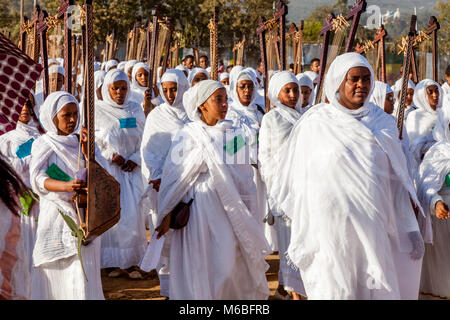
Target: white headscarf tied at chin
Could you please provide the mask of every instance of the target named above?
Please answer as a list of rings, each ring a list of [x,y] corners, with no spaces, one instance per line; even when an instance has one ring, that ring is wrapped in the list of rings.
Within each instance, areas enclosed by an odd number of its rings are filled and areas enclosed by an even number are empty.
[[[357,117],[361,117],[369,112],[367,107],[370,102],[369,99],[374,89],[374,73],[371,66],[363,55],[356,53],[346,53],[337,57],[330,66],[325,78],[324,88],[326,96],[332,105],[342,111]],[[348,109],[339,103],[339,88],[346,77],[349,70],[357,67],[364,67],[370,70],[371,76],[370,90],[363,106],[355,110]]]
[[[295,109],[299,112],[301,112],[302,104],[302,98],[299,84],[297,78],[289,71],[282,71],[274,74],[270,80],[268,90],[269,99],[274,106],[279,107],[283,105],[278,96],[284,86],[290,83],[294,83],[298,85],[300,94]]]
[[[54,118],[61,109],[68,104],[72,103],[76,104],[79,113],[79,106],[78,102],[75,97],[69,93],[62,91],[58,91],[50,94],[46,99],[40,109],[40,121],[48,134],[53,135],[58,135],[58,129],[53,121]],[[80,122],[80,117],[78,117],[78,122],[74,131],[74,134],[78,130]]]
[[[128,77],[122,70],[118,69],[113,69],[106,74],[101,90],[103,101],[109,105],[116,108],[127,108],[127,103],[129,99],[130,93],[130,85]],[[112,98],[109,92],[109,88],[111,84],[119,81],[126,81],[128,89],[124,103],[120,105],[115,102]]]

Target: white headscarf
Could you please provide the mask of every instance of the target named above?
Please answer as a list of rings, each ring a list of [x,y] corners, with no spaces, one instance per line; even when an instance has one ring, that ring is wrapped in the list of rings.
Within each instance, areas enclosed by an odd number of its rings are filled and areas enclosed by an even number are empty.
[[[74,103],[77,107],[78,111],[78,115],[80,115],[79,105],[77,100],[71,94],[64,91],[58,91],[50,94],[45,100],[40,109],[40,121],[43,127],[46,131],[46,134],[42,136],[44,140],[51,148],[64,162],[69,167],[74,171],[77,171],[76,165],[78,158],[78,139],[75,134],[79,130],[80,122],[80,116],[78,117],[78,121],[72,134],[66,136],[62,135],[58,135],[58,129],[52,120],[63,107],[70,103]],[[38,169],[38,167],[30,168],[30,174],[33,169]]]
[[[126,62],[125,66],[123,71],[127,74],[128,74],[129,69],[133,67],[134,65],[138,63],[138,61],[136,60],[130,60]]]
[[[231,90],[232,82],[237,82],[237,77],[241,71],[243,71],[245,68],[242,66],[236,66],[234,67],[233,67],[229,74],[229,78],[230,88]]]
[[[414,105],[430,113],[436,113],[438,109],[442,106],[443,96],[443,91],[440,85],[436,82],[430,79],[424,79],[417,84],[415,88],[415,92],[413,98]],[[432,109],[429,103],[427,94],[426,89],[432,85],[436,85],[439,91],[439,101],[436,107],[436,111]]]
[[[201,121],[201,112],[197,109],[201,105],[218,89],[225,88],[220,82],[208,79],[200,82],[195,86],[190,88],[185,94],[183,98],[183,104],[185,108],[187,114],[191,121]]]
[[[183,108],[183,97],[185,93],[189,88],[189,84],[184,74],[184,72],[178,69],[169,69],[162,75],[161,81],[158,85],[160,93],[160,95],[166,104],[169,104],[163,92],[162,83],[167,82],[177,82],[177,94],[175,99],[171,107],[178,108]]]
[[[106,64],[106,62],[102,62],[101,65],[101,70],[105,70]]]
[[[195,77],[198,73],[204,73],[207,77],[207,79],[211,79],[210,78],[209,74],[205,69],[197,67],[195,68],[193,68],[189,74],[188,79],[189,84],[192,86],[192,83]]]
[[[95,90],[96,90],[103,84],[105,77],[107,73],[106,72],[102,70],[97,70],[99,71],[95,71],[94,76],[95,86]]]
[[[384,110],[384,106],[387,94],[393,92],[389,85],[383,82],[379,81],[375,81],[375,86],[371,96],[370,97],[370,101],[372,102],[379,107]]]
[[[115,60],[110,60],[106,62],[105,69],[106,72],[110,71],[112,67],[117,66],[118,66],[118,62]]]
[[[140,62],[138,63],[137,63],[133,66],[132,75],[131,89],[134,90],[141,92],[143,94],[147,88],[140,85],[136,79],[136,75],[137,73],[140,69],[145,69],[148,73],[150,70],[150,69],[148,65],[144,63]]]
[[[313,83],[313,84],[317,84],[318,82],[318,74],[315,72],[311,71],[307,71],[303,73],[305,75],[309,77]]]
[[[219,81],[221,82],[226,79],[229,79],[229,73],[225,72],[224,72],[220,74],[219,77]]]
[[[58,65],[54,64],[49,67],[48,72],[49,75],[57,73],[63,75],[64,77],[64,67],[63,67],[60,65]]]
[[[296,77],[289,71],[282,71],[274,74],[270,80],[268,90],[268,95],[271,102],[274,106],[279,107],[284,106],[279,99],[278,96],[280,92],[284,86],[290,83],[294,83],[298,85],[298,81]],[[302,102],[302,98],[300,89],[299,85],[299,89],[300,95],[297,104],[294,109],[303,114]]]
[[[368,105],[370,103],[369,98],[366,99],[363,106],[356,110],[352,110],[342,106],[339,102],[339,95],[338,90],[345,78],[349,70],[356,67],[366,67],[371,72],[371,78],[370,91],[367,97],[371,96],[374,89],[374,73],[372,67],[364,57],[357,53],[345,53],[336,58],[331,65],[325,78],[324,89],[326,96],[332,105],[345,112],[354,116],[358,117],[366,115],[369,112]]]
[[[101,94],[102,92],[103,103],[115,108],[122,109],[127,108],[129,100],[130,94],[130,85],[128,77],[122,70],[114,69],[106,73],[102,87]],[[111,98],[109,91],[109,86],[113,83],[119,81],[127,81],[128,90],[123,104],[119,105]]]
[[[119,69],[123,71],[124,71],[125,66],[127,62],[125,61],[123,61],[119,63],[117,67]]]
[[[402,79],[399,79],[396,83],[393,88],[394,94],[394,98],[396,101],[396,102],[400,99],[399,94],[401,92],[402,82],[403,82]],[[413,81],[409,79],[408,80],[408,85],[407,89],[414,89],[415,91],[415,87],[416,87]]]
[[[102,70],[101,67],[101,63],[100,63],[96,61],[94,63],[94,72],[97,71]]]
[[[310,88],[311,89],[311,93],[309,97],[308,104],[310,106],[312,106],[314,104],[315,94],[314,86],[313,82],[310,77],[303,73],[299,73],[301,74],[297,74],[296,77],[298,81],[300,88],[300,92],[302,86],[306,86]]]
[[[230,92],[231,98],[233,102],[234,107],[235,107],[240,110],[246,108],[256,109],[256,105],[254,105],[255,100],[257,97],[257,81],[255,77],[254,78],[254,74],[247,70],[244,69],[239,72],[235,74],[235,80],[232,82],[230,82]],[[250,104],[247,106],[242,105],[239,99],[239,97],[237,91],[237,86],[240,80],[241,81],[245,81],[243,80],[248,80],[252,81],[254,87],[253,92],[253,93]]]
[[[183,65],[181,64],[175,67],[177,68],[174,68],[178,70],[185,71],[187,74],[187,77],[186,74],[185,75],[187,78],[189,75],[189,69]]]

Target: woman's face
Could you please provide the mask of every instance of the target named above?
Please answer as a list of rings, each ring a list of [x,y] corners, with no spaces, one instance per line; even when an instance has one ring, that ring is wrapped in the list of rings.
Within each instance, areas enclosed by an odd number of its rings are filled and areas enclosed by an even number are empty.
[[[109,92],[111,97],[113,101],[120,105],[124,103],[127,94],[128,88],[127,82],[123,80],[118,81],[114,82],[113,83],[109,85]]]
[[[386,95],[384,107],[384,111],[389,114],[392,114],[394,110],[394,93],[392,92],[388,93]]]
[[[200,72],[196,74],[192,82],[192,87],[196,85],[195,84],[199,83],[200,81],[207,80],[207,75],[202,72]]]
[[[240,103],[245,106],[247,106],[251,103],[253,95],[254,88],[254,84],[253,81],[249,80],[242,80],[237,83],[236,89]]]
[[[174,105],[173,104],[176,98],[177,92],[177,83],[175,82],[164,82],[160,85],[162,86],[163,93],[165,97],[170,105]]]
[[[414,93],[414,89],[410,88],[408,89],[407,90],[406,98],[405,103],[405,105],[408,106],[412,105]]]
[[[302,107],[306,107],[309,103],[310,96],[312,91],[308,86],[301,86],[302,102]]]
[[[139,85],[143,87],[148,87],[148,83],[149,73],[146,69],[142,68],[140,68],[137,72],[135,78]]]
[[[203,105],[199,106],[199,108],[202,114],[201,119],[202,121],[211,126],[213,126],[220,120],[224,120],[226,116],[228,108],[227,99],[226,88],[220,88],[215,91],[207,100]]]
[[[53,73],[49,75],[49,81],[50,93],[57,91],[60,91],[64,83],[64,77],[62,74],[58,73]]]
[[[18,120],[19,121],[25,124],[26,124],[31,120],[31,116],[29,110],[27,106],[27,104],[23,104],[25,105],[23,106],[19,117]]]
[[[281,103],[291,108],[295,108],[297,104],[299,99],[300,93],[299,87],[297,83],[292,82],[285,85],[284,85],[279,94],[278,97]]]
[[[229,78],[226,78],[222,80],[221,83],[221,84],[225,85],[229,85]]]
[[[127,73],[128,77],[131,83],[132,79],[132,73],[133,67],[129,67]]]
[[[349,70],[344,80],[338,89],[340,97],[339,102],[345,107],[352,110],[358,109],[362,107],[367,98],[371,88],[371,74],[369,69],[365,67],[354,67]]]
[[[63,136],[69,135],[73,133],[76,127],[78,120],[78,109],[76,103],[69,103],[62,108],[53,119],[53,123],[54,123],[58,130],[58,135],[65,135]]]
[[[426,90],[428,101],[432,109],[435,110],[439,102],[439,90],[437,86],[436,85],[432,85],[428,87],[427,86]]]

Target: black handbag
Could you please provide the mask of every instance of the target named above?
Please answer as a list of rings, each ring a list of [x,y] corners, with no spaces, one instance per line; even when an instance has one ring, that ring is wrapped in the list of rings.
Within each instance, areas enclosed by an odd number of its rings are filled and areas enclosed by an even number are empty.
[[[188,203],[180,202],[178,203],[171,213],[170,224],[170,228],[175,229],[180,229],[186,226],[188,222],[190,214],[190,207],[194,199],[191,199]]]

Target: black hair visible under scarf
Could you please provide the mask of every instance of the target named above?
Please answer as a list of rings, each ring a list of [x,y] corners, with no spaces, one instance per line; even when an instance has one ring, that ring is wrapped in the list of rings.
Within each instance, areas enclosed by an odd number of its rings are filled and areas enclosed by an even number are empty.
[[[25,184],[11,166],[6,162],[2,156],[0,156],[0,197],[3,202],[10,210],[14,214],[18,215],[18,213],[22,207],[19,200],[20,196],[27,188]]]

